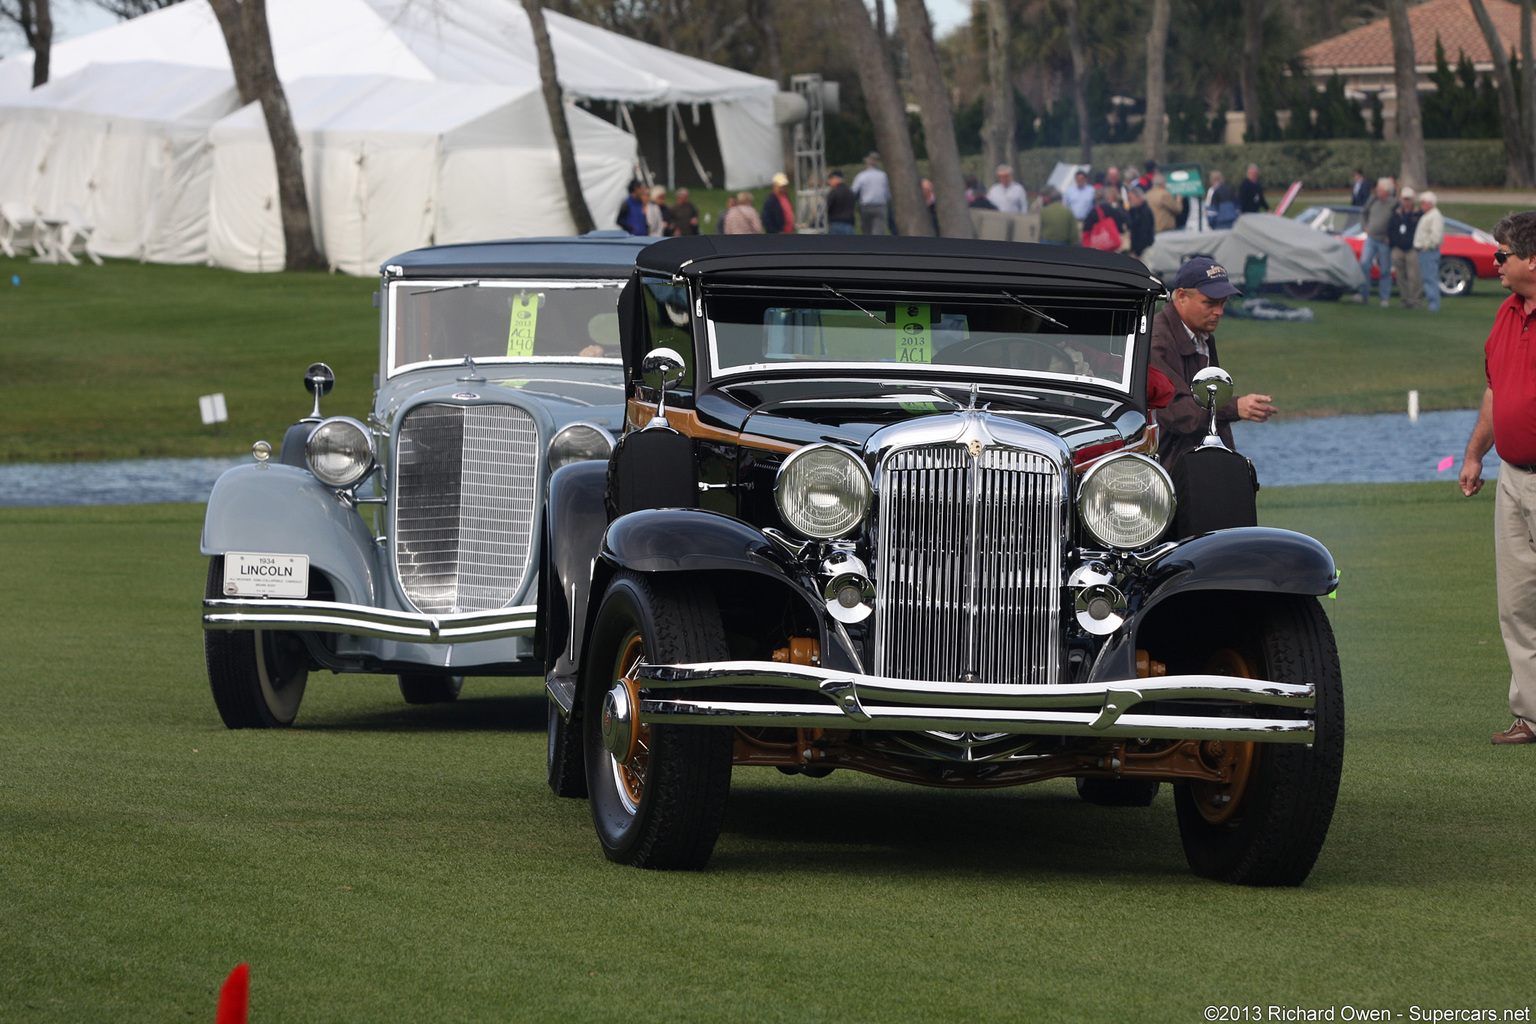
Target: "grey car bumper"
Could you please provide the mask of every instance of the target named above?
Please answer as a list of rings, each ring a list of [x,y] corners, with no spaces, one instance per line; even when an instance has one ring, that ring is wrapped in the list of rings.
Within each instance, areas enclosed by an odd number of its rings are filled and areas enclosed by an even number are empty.
[[[260,629],[339,633],[418,643],[439,644],[533,636],[536,624],[536,606],[515,606],[490,611],[434,616],[326,601],[220,598],[203,601],[203,629]]]
[[[1314,738],[1313,718],[1305,712],[1315,706],[1314,686],[1213,675],[1188,675],[1077,684],[1031,685],[923,682],[832,671],[812,666],[753,661],[708,664],[639,666],[636,681],[641,689],[640,717],[643,722],[914,731],[965,731],[1116,738],[1227,739],[1310,744]],[[1263,717],[1269,707],[1290,710],[1291,717]],[[1152,702],[1180,701],[1172,710]]]

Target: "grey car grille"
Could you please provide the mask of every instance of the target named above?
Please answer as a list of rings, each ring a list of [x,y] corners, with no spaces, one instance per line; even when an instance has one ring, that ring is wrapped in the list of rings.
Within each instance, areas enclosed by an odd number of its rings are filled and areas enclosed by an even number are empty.
[[[964,446],[938,445],[898,450],[885,458],[878,483],[876,670],[881,675],[918,680],[1054,684],[1061,646],[1058,608],[1064,519],[1060,468],[1049,458],[1030,451],[990,447],[974,459]]]
[[[429,615],[495,609],[509,605],[528,574],[536,506],[539,435],[529,413],[513,406],[426,404],[411,410],[401,426],[396,446],[394,552],[398,577],[406,595],[418,610]]]

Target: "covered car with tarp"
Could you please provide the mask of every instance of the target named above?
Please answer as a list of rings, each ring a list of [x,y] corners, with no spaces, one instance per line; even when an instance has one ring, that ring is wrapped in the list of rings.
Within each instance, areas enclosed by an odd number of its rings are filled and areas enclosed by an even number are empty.
[[[1269,214],[1249,214],[1240,216],[1230,231],[1163,232],[1142,256],[1154,273],[1166,277],[1175,273],[1184,260],[1196,255],[1208,255],[1223,265],[1234,278],[1246,280],[1245,270],[1250,256],[1264,259],[1264,284],[1285,286],[1288,293],[1297,298],[1331,298],[1359,288],[1364,279],[1355,255],[1345,242],[1311,229],[1290,219]]]

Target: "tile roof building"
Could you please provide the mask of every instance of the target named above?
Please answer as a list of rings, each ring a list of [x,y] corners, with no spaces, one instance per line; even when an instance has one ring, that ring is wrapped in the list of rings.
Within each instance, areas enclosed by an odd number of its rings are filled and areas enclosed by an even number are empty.
[[[1396,88],[1391,35],[1388,19],[1384,18],[1313,45],[1302,51],[1311,76],[1319,84],[1337,72],[1344,80],[1347,94],[1358,100],[1378,96],[1383,106],[1383,116],[1389,138],[1395,133]],[[1421,92],[1434,89],[1429,77],[1434,71],[1437,38],[1443,47],[1447,60],[1453,68],[1465,52],[1479,74],[1493,70],[1489,48],[1472,12],[1470,0],[1428,0],[1407,10],[1415,48],[1415,61]],[[1519,51],[1520,29],[1520,6],[1509,0],[1483,0],[1507,53]]]

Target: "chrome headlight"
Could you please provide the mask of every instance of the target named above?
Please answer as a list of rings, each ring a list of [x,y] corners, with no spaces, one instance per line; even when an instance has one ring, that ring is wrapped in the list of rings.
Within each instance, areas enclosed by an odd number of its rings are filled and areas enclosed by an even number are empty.
[[[847,535],[857,528],[868,512],[873,490],[872,479],[864,464],[843,448],[828,444],[813,444],[795,451],[782,464],[776,479],[775,498],[779,512],[789,526],[803,536],[815,539],[833,539]]]
[[[1095,540],[1111,548],[1133,549],[1145,546],[1157,538],[1169,525],[1175,509],[1174,489],[1168,473],[1150,458],[1135,453],[1126,453],[1099,461],[1085,473],[1079,485],[1078,510],[1084,527]]]
[[[608,431],[594,424],[577,422],[568,425],[556,433],[548,448],[548,468],[551,473],[565,465],[579,461],[606,460],[614,449],[614,439]]]
[[[311,433],[305,447],[306,459],[311,472],[324,483],[333,487],[349,487],[363,479],[373,466],[374,458],[371,435],[363,424],[349,417],[334,417],[322,421]]]

